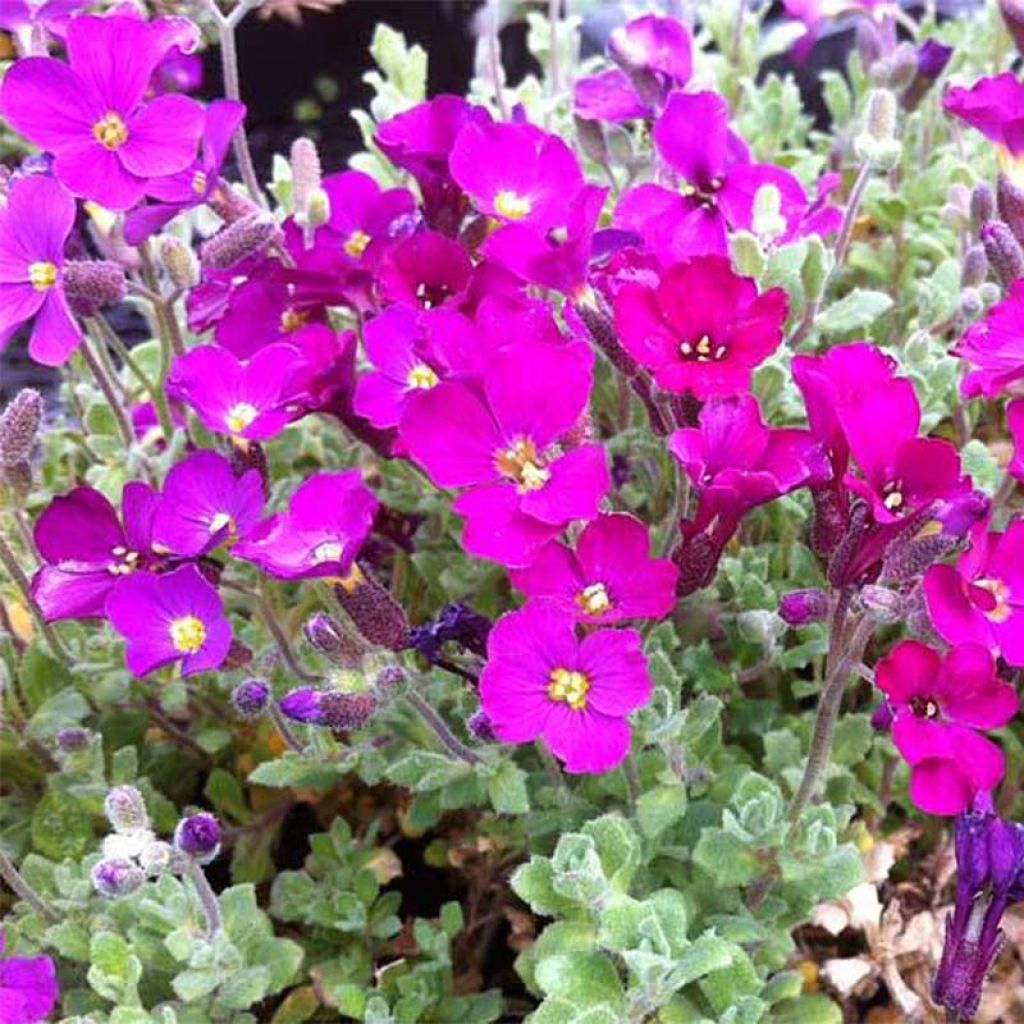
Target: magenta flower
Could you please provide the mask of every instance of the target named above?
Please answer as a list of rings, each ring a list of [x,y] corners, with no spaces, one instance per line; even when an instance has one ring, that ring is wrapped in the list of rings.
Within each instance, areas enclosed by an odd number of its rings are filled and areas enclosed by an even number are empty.
[[[127,215],[125,223],[125,239],[130,245],[137,246],[146,238],[158,232],[178,214],[208,201],[217,190],[226,186],[220,181],[219,174],[234,135],[244,118],[246,108],[242,103],[231,100],[216,100],[206,108],[201,147],[201,157],[179,172],[150,180],[146,186],[146,194],[159,201],[138,207]]]
[[[1016,399],[1007,405],[1007,420],[1012,442],[1014,446],[1014,454],[1008,466],[1008,472],[1018,480],[1024,483],[1024,399]]]
[[[633,618],[663,618],[676,604],[675,588],[678,572],[672,561],[650,557],[650,544],[646,525],[628,514],[602,515],[587,525],[577,538],[575,551],[558,542],[550,542],[538,551],[528,567],[512,572],[513,584],[529,597],[550,598],[560,611],[577,620],[594,624],[607,625]]]
[[[25,56],[41,50],[45,52],[46,39],[50,36],[62,37],[66,32],[67,23],[74,14],[87,4],[88,0],[5,0],[0,7],[0,29],[12,33],[18,41],[19,51]]]
[[[600,444],[584,444],[567,451],[557,445],[586,409],[592,381],[592,353],[582,346],[526,342],[496,352],[483,373],[482,391],[461,382],[445,381],[409,401],[401,423],[401,437],[411,456],[442,487],[472,488],[455,502],[454,510],[468,519],[462,542],[468,552],[513,566],[527,565],[537,547],[554,537],[571,519],[595,519],[600,501],[610,484],[605,453]]]
[[[167,392],[192,407],[206,428],[214,432],[248,440],[264,440],[278,434],[293,417],[287,405],[294,397],[292,383],[302,361],[296,347],[285,344],[273,344],[259,350],[244,364],[228,350],[212,345],[200,346],[175,359]]]
[[[80,16],[69,22],[66,39],[70,65],[46,56],[18,60],[5,77],[0,94],[0,111],[17,131],[54,155],[54,173],[71,192],[116,211],[131,208],[141,199],[149,179],[183,170],[192,161],[203,121],[202,106],[182,95],[163,95],[146,103],[145,94],[154,70],[172,45],[194,44],[197,30],[185,19],[159,19],[149,22],[121,10],[107,16]]]
[[[0,207],[0,349],[22,324],[35,317],[35,321],[28,352],[34,360],[45,365],[60,365],[67,361],[81,341],[81,330],[71,314],[63,284],[64,248],[74,222],[76,209],[74,200],[55,179],[43,175],[31,175],[17,180],[10,190],[7,207]]]
[[[973,643],[998,650],[1011,666],[1024,666],[1024,520],[1018,519],[1010,523],[1005,532],[987,532],[982,525],[972,532],[972,548],[960,558],[957,566],[939,565],[930,568],[924,578],[923,587],[932,623],[939,634],[950,643]]]
[[[615,321],[623,346],[639,362],[653,371],[656,384],[672,392],[691,391],[698,399],[749,391],[753,370],[779,347],[789,304],[784,290],[775,287],[759,295],[755,281],[734,274],[727,260],[717,256],[705,256],[667,268],[656,287],[628,283],[618,291],[615,301]]]
[[[151,522],[159,496],[148,486],[136,481],[124,486],[122,498],[123,525],[112,505],[102,494],[88,486],[79,486],[66,495],[55,497],[34,525],[34,540],[44,564],[37,571],[32,582],[32,596],[47,621],[71,618],[103,617],[107,596],[118,582],[138,569],[150,567],[155,560],[151,548]]]
[[[377,499],[365,485],[358,469],[337,473],[319,472],[307,478],[294,492],[285,511],[272,515],[260,523],[235,545],[232,552],[235,556],[254,562],[265,572],[282,579],[346,576],[353,567],[353,563],[371,528],[378,506]]]
[[[1012,718],[1019,704],[1014,688],[998,678],[991,654],[983,647],[971,643],[958,646],[944,656],[922,643],[911,640],[901,642],[876,666],[875,681],[887,697],[894,715],[892,733],[895,744],[911,768],[910,798],[925,813],[954,815],[968,808],[977,792],[993,789],[1005,771],[1004,758],[998,746],[974,730],[999,728]]]
[[[48,1018],[55,1008],[59,995],[59,988],[53,961],[49,956],[42,955],[34,957],[10,956],[0,958],[0,1019],[7,1024],[38,1024]],[[5,938],[0,927],[0,955],[4,952]]]
[[[219,667],[227,655],[232,639],[232,631],[215,588],[194,565],[185,565],[163,575],[140,571],[125,579],[108,596],[106,610],[111,624],[126,639],[125,664],[136,677],[142,677],[165,665],[180,661],[182,677]]]
[[[625,71],[615,68],[580,78],[576,81],[574,91],[574,114],[584,120],[615,122],[651,117],[655,110],[637,91]]]
[[[151,89],[157,95],[165,93],[185,93],[197,91],[203,83],[203,67],[202,58],[199,54],[186,52],[179,46],[173,46],[155,68],[151,82]]]
[[[529,123],[478,123],[470,121],[460,132],[451,153],[449,164],[452,176],[474,202],[478,210],[506,222],[523,222],[545,232],[564,224],[566,216],[566,197],[576,194],[583,185],[582,174],[573,151],[557,136],[549,134]]]
[[[808,200],[798,180],[790,172],[770,164],[751,163],[744,143],[728,128],[729,112],[724,98],[713,92],[687,93],[672,93],[654,128],[654,142],[662,158],[687,180],[682,192],[647,183],[630,190],[621,199],[615,211],[615,226],[638,232],[666,266],[692,256],[709,254],[728,255],[728,231],[752,228],[755,196],[763,186],[772,186],[780,193],[780,213],[791,230],[807,212]]]
[[[597,630],[578,641],[571,618],[549,601],[531,601],[521,610],[503,615],[488,637],[488,660],[480,679],[481,707],[492,723],[495,734],[504,742],[517,743],[541,739],[572,773],[603,773],[619,765],[629,751],[630,729],[625,717],[648,700],[652,689],[640,634],[634,630]]]
[[[993,76],[981,78],[969,88],[957,87],[948,90],[943,99],[944,110],[981,132],[987,138],[1003,146],[1015,155],[1024,152],[1024,85],[1012,71]]]
[[[152,544],[184,557],[196,557],[206,554],[225,542],[232,543],[254,526],[262,513],[264,498],[262,481],[258,471],[252,468],[237,476],[226,458],[213,451],[199,451],[188,456],[168,473],[152,522]]]
[[[962,393],[967,399],[981,395],[992,399],[1024,378],[1024,279],[1013,283],[1007,296],[988,310],[983,318],[968,328],[953,349],[953,353],[973,366],[963,379],[961,386]]]
[[[470,282],[473,267],[466,251],[459,243],[439,233],[427,231],[418,233],[401,240],[388,249],[379,267],[377,282],[382,299],[424,309],[433,309],[448,303],[455,303],[462,297]]]

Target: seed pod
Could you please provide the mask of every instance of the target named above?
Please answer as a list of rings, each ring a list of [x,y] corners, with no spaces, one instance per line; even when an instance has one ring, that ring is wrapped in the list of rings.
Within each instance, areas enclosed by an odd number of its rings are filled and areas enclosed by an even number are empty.
[[[982,226],[992,219],[995,213],[995,198],[991,189],[987,183],[981,182],[972,189],[970,199],[970,212],[972,229],[976,232],[980,230]]]
[[[1007,224],[998,220],[991,220],[983,225],[979,233],[990,265],[1004,290],[1008,290],[1014,281],[1024,273],[1024,251]]]
[[[92,307],[100,307],[115,304],[124,298],[126,291],[126,283],[123,265],[109,260],[83,261],[70,260],[65,263],[63,275],[64,287],[69,298],[80,300]]]
[[[306,638],[312,647],[327,658],[335,665],[342,668],[355,668],[360,665],[367,650],[364,644],[352,636],[336,621],[324,613],[317,613],[306,620],[303,629]]]
[[[362,727],[371,719],[378,707],[377,697],[369,691],[345,692],[338,690],[316,690],[310,687],[300,687],[287,694],[280,702],[281,712],[290,719],[308,724],[324,726],[337,730],[354,730]]]
[[[29,461],[42,417],[43,408],[40,393],[32,388],[24,388],[17,393],[0,416],[0,467],[6,469]]]
[[[192,248],[176,236],[163,234],[159,240],[159,251],[160,259],[169,278],[177,289],[186,290],[195,286],[200,281],[200,266]]]
[[[290,162],[292,177],[292,188],[293,208],[297,218],[302,223],[308,209],[310,200],[314,192],[320,189],[322,176],[320,160],[316,145],[310,138],[300,137],[293,141],[290,152]]]
[[[222,270],[228,269],[250,256],[262,251],[273,239],[278,231],[276,220],[262,210],[249,214],[229,225],[204,243],[201,249],[201,259],[203,263],[215,269]]]

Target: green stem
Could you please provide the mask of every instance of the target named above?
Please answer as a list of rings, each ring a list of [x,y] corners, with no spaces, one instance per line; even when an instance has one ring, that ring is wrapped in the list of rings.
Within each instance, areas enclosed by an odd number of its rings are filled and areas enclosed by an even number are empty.
[[[108,403],[115,418],[124,444],[129,448],[134,442],[134,435],[125,411],[120,402],[113,386],[100,363],[90,349],[89,337],[83,337],[79,350],[85,362]]]
[[[0,561],[20,591],[39,628],[55,656],[66,665],[71,663],[71,656],[57,635],[51,624],[47,622],[31,594],[31,585],[21,568],[13,551],[2,536],[0,536]]]
[[[33,888],[22,876],[13,863],[6,855],[0,852],[0,876],[16,895],[30,906],[35,913],[47,924],[57,924],[61,918]]]

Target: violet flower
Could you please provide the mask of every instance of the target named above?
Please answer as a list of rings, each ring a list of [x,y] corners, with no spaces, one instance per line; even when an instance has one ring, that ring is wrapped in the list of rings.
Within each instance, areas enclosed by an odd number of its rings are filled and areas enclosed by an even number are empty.
[[[377,285],[382,299],[428,310],[461,300],[470,281],[473,268],[468,253],[459,243],[436,232],[427,231],[418,233],[401,240],[388,249],[378,270]]]
[[[59,995],[59,990],[54,963],[50,956],[42,955],[34,957],[16,956],[0,956],[0,1019],[7,1024],[37,1024],[47,1019],[55,1009]],[[0,955],[5,952],[5,935],[0,927]]]
[[[130,482],[124,486],[122,501],[123,525],[111,503],[99,492],[88,486],[79,486],[66,495],[55,497],[34,525],[34,540],[43,562],[32,580],[32,596],[47,621],[71,618],[90,618],[104,616],[107,597],[118,582],[139,569],[152,567],[156,560],[151,548],[151,524],[158,497],[150,487],[140,482]]]
[[[107,616],[114,627],[126,640],[125,661],[131,673],[140,678],[167,664],[180,663],[182,677],[219,667],[226,658],[232,639],[231,627],[215,588],[194,565],[185,565],[163,575],[142,571],[127,577],[109,594],[106,604]]]
[[[282,579],[326,577],[345,577],[352,569],[354,560],[370,531],[378,506],[377,499],[365,485],[358,469],[337,473],[319,472],[307,478],[294,492],[285,511],[271,516],[257,525],[233,549],[234,556],[254,562],[265,572]]]
[[[71,17],[87,4],[90,0],[5,0],[0,7],[0,29],[12,33],[18,42],[19,52],[24,56],[46,53],[46,42],[52,37],[62,38],[66,33],[67,25]]]
[[[1005,72],[994,76],[982,77],[969,88],[958,87],[950,89],[943,98],[943,105],[946,112],[960,119],[1015,155],[1024,152],[1024,85],[1013,72]]]
[[[0,207],[0,350],[25,322],[35,318],[28,354],[37,362],[53,366],[65,363],[81,341],[81,331],[69,308],[63,277],[65,263],[64,249],[75,219],[76,205],[70,194],[53,178],[43,175],[32,175],[18,179],[10,190],[6,207]]]
[[[739,393],[750,390],[752,371],[779,346],[789,304],[784,290],[775,287],[759,295],[754,280],[736,275],[727,260],[718,256],[704,256],[668,268],[656,287],[633,283],[622,286],[615,297],[615,322],[623,347],[639,362],[653,371],[656,384],[675,393],[690,391],[699,399]]]
[[[154,69],[173,45],[194,46],[198,31],[185,19],[156,19],[150,23],[122,8],[106,16],[80,16],[69,22],[66,41],[70,64],[48,57],[31,57],[16,62],[6,74],[0,92],[0,113],[25,137],[54,154],[54,174],[70,191],[115,211],[133,207],[141,199],[150,178],[182,171],[192,159],[203,122],[202,106],[182,95],[164,95],[147,102],[144,97]]]
[[[550,601],[538,600],[499,618],[488,638],[488,660],[480,679],[481,706],[501,742],[526,743],[541,738],[571,773],[603,773],[619,765],[628,753],[631,735],[627,715],[648,701],[652,687],[640,634],[634,630],[597,630],[578,641],[572,619]]]
[[[251,469],[237,476],[228,460],[214,451],[197,451],[174,466],[167,475],[152,521],[153,544],[185,557],[198,557],[208,553],[224,543],[233,543],[258,522],[264,503],[263,483],[259,471]]]
[[[986,648],[976,644],[961,644],[944,656],[922,643],[908,639],[897,644],[876,666],[875,683],[886,695],[893,713],[892,734],[894,743],[911,768],[910,795],[916,806],[926,813],[942,815],[957,814],[969,807],[977,792],[995,788],[1005,772],[1005,760],[998,746],[975,730],[1000,728],[1015,715],[1019,703],[1015,689],[997,676],[995,662]]]
[[[662,618],[675,607],[678,570],[670,560],[651,557],[647,525],[629,514],[603,515],[589,523],[580,534],[573,550],[558,542],[550,542],[538,551],[527,568],[512,571],[513,584],[529,597],[550,598],[559,609],[576,620],[596,625],[608,625],[634,618]]]

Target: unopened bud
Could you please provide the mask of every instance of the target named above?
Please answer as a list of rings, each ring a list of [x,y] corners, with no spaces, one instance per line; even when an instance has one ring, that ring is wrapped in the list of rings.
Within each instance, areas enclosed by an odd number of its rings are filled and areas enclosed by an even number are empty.
[[[231,694],[231,700],[235,709],[243,718],[254,719],[261,715],[266,710],[270,696],[270,689],[264,681],[256,678],[252,678],[242,682],[234,688]]]
[[[995,283],[990,281],[986,281],[979,287],[978,291],[984,308],[988,308],[1000,300],[1002,296],[1002,292],[999,286]]]
[[[945,69],[953,53],[953,48],[932,39],[926,39],[917,52],[917,68],[914,77],[900,97],[900,103],[904,110],[911,111],[916,109],[924,97]]]
[[[136,787],[128,784],[114,787],[108,792],[104,802],[104,812],[112,827],[118,832],[135,832],[149,827],[149,818],[142,795]]]
[[[1009,289],[1013,282],[1024,273],[1024,252],[1007,224],[998,220],[992,220],[982,226],[979,234],[990,264],[997,278],[1005,290]]]
[[[788,625],[795,627],[822,620],[827,616],[829,604],[827,595],[819,587],[788,592],[780,600],[778,614]]]
[[[862,587],[859,595],[860,601],[864,608],[872,612],[877,620],[884,622],[896,622],[902,617],[904,601],[902,595],[897,592],[886,587],[875,585],[867,585]]]
[[[968,321],[972,321],[981,316],[985,309],[985,303],[977,287],[966,287],[961,290],[959,301],[959,310],[962,317]]]
[[[91,874],[93,885],[97,892],[106,897],[115,899],[129,895],[139,889],[145,883],[145,874],[138,865],[128,859],[105,859],[98,862],[93,868]]]
[[[195,286],[200,281],[200,270],[199,263],[192,248],[178,237],[171,235],[163,235],[159,240],[159,253],[161,262],[170,280],[177,289],[186,290]]]
[[[201,261],[214,269],[225,270],[261,251],[271,242],[277,233],[278,227],[274,218],[265,212],[259,211],[247,215],[227,226],[203,244],[201,251]]]
[[[370,644],[394,651],[404,650],[409,644],[409,627],[405,612],[389,591],[376,580],[364,574],[358,566],[354,566],[350,576],[333,588],[339,605],[348,615],[359,632]]]
[[[373,683],[373,691],[382,698],[389,699],[399,692],[408,682],[408,673],[399,664],[394,664],[384,667],[375,677]]]
[[[972,229],[976,232],[980,231],[981,227],[994,217],[995,211],[995,198],[991,189],[987,183],[981,182],[972,189],[969,206]]]
[[[63,275],[65,290],[69,298],[79,300],[92,307],[100,307],[115,304],[124,298],[126,291],[126,281],[123,265],[109,260],[85,261],[71,261],[65,263]]]
[[[979,244],[974,244],[968,250],[963,259],[961,274],[961,287],[974,287],[984,283],[988,273],[988,260],[983,246]]]
[[[997,179],[997,207],[999,218],[1005,222],[1016,238],[1018,242],[1024,245],[1024,190],[1014,183],[1007,175],[1000,173]]]
[[[23,388],[17,393],[0,416],[0,467],[7,468],[28,462],[42,417],[43,406],[39,391],[29,388]]]
[[[918,55],[914,46],[905,42],[899,44],[893,53],[888,59],[888,74],[886,83],[891,90],[898,92],[909,86],[918,71]]]
[[[163,874],[171,868],[175,855],[175,850],[168,842],[154,838],[150,841],[145,843],[139,853],[138,861],[142,869],[147,876],[157,876]]]
[[[621,345],[612,319],[595,295],[593,302],[579,302],[574,307],[587,329],[593,341],[609,360],[615,368],[628,377],[636,373],[638,365],[633,358]]]
[[[672,554],[672,559],[679,568],[679,576],[677,584],[677,595],[681,598],[709,585],[713,579],[717,568],[720,552],[705,533],[701,532],[680,544]]]
[[[892,725],[895,720],[895,713],[889,701],[885,700],[873,711],[870,721],[871,726],[878,732],[888,733],[891,729]]]
[[[58,748],[65,753],[73,753],[84,749],[89,745],[90,735],[87,730],[79,728],[67,728],[58,731],[55,738]]]
[[[221,829],[218,819],[211,813],[200,812],[188,816],[180,820],[174,832],[174,846],[178,851],[199,864],[208,864],[216,857],[220,849]]]
[[[360,665],[367,651],[365,645],[351,635],[335,620],[323,613],[317,613],[306,620],[303,629],[306,638],[312,647],[338,667],[347,668],[354,668]]]
[[[292,178],[292,187],[293,209],[299,222],[303,224],[310,200],[314,192],[320,190],[322,177],[320,160],[315,143],[310,138],[300,137],[294,140],[291,146],[290,159]]]
[[[301,687],[290,692],[280,701],[280,708],[283,714],[294,721],[323,726],[338,730],[354,730],[362,727],[371,719],[378,707],[377,697],[369,691],[349,692],[334,690],[315,690],[309,687]]]
[[[890,170],[899,160],[902,148],[895,135],[896,127],[897,104],[895,95],[888,89],[876,88],[869,94],[864,121],[864,130],[855,137],[853,143],[854,152],[860,160],[868,162],[881,170]]]
[[[485,743],[491,743],[496,742],[498,738],[491,719],[483,710],[479,710],[467,719],[466,724],[468,732],[479,741]]]

